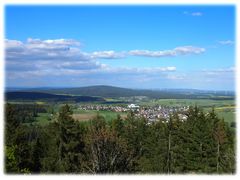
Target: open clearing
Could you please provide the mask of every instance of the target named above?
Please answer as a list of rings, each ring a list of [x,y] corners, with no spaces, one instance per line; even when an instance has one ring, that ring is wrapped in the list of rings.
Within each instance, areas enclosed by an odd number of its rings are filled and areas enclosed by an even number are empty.
[[[93,114],[88,113],[84,114],[73,114],[72,116],[74,120],[81,121],[86,121],[91,119],[95,117],[97,115]]]
[[[201,99],[155,99],[148,102],[143,102],[139,104],[141,105],[145,105],[152,106],[156,105],[173,106],[195,106],[195,105],[203,107],[216,107],[214,108],[220,107],[224,107],[235,106],[235,100],[219,100]]]
[[[196,105],[202,108],[205,112],[210,111],[214,107],[215,110],[219,118],[224,118],[225,122],[231,123],[236,121],[236,104],[235,100],[221,100],[199,99],[154,99],[150,100],[149,98],[149,101],[143,101],[135,104],[142,106],[154,106],[158,105],[174,107],[175,106],[194,106]],[[123,119],[127,117],[127,113],[119,112],[106,111],[88,110],[82,110],[78,109],[78,105],[74,104],[76,103],[71,103],[73,104],[69,104],[73,107],[73,117],[75,120],[82,121],[86,121],[94,118],[97,114],[98,113],[102,116],[108,121],[110,121],[117,118],[117,115],[120,114]],[[38,117],[36,117],[36,122],[41,125],[45,125],[52,121],[52,120],[57,118],[57,114],[55,113],[59,112],[60,108],[63,104],[62,103],[58,103],[54,104],[50,103],[52,104],[48,104],[51,106],[52,110],[51,109],[48,111],[53,111],[54,116],[48,112],[49,113],[38,113]],[[33,102],[21,102],[15,101],[10,103],[15,104],[34,104],[43,105],[47,104],[41,101]],[[126,103],[126,107],[128,103]]]
[[[122,113],[107,111],[103,111],[89,110],[85,111],[81,110],[81,111],[77,113],[76,112],[71,116],[76,120],[81,121],[85,121],[89,120],[93,118],[99,113],[99,115],[103,116],[107,121],[110,121],[117,118],[118,113],[123,119],[127,117],[127,113]]]

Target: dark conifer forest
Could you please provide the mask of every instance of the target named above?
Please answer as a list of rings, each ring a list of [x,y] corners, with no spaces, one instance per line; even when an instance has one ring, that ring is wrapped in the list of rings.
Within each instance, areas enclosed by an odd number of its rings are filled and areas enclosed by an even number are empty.
[[[125,119],[119,116],[111,121],[106,121],[103,116],[98,115],[86,122],[80,122],[73,119],[71,106],[67,105],[63,105],[57,114],[57,118],[44,126],[33,122],[37,112],[45,111],[40,107],[31,108],[25,105],[24,110],[18,106],[13,104],[5,104],[5,145],[4,149],[5,161],[5,172],[8,174],[103,174],[234,174],[236,170],[235,153],[235,129],[230,127],[223,119],[219,119],[213,109],[209,112],[205,112],[197,106],[189,108],[186,120],[180,120],[177,114],[172,114],[169,119],[163,119],[150,123],[144,118],[136,117],[133,112],[129,113]]]

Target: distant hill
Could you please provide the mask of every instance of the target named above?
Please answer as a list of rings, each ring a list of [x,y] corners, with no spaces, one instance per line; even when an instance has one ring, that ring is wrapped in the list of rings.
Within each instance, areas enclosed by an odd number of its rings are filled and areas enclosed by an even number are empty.
[[[216,99],[215,95],[220,96],[224,96],[219,99],[234,99],[233,98],[235,97],[231,94],[225,94],[221,92],[217,94],[213,92],[208,91],[194,90],[146,90],[132,89],[117,87],[101,85],[99,86],[80,87],[78,88],[45,88],[47,89],[41,88],[37,89],[37,88],[32,89],[28,89],[28,91],[33,92],[39,92],[52,94],[59,95],[69,95],[86,96],[108,98],[130,97],[135,96],[146,96],[150,98],[171,99],[212,99]],[[19,92],[21,91],[20,89]]]
[[[46,90],[43,92],[48,92],[58,94],[62,94],[81,95],[96,96],[103,97],[107,97],[105,98],[112,97],[123,97],[134,96],[138,96],[141,92],[137,90],[124,88],[109,86],[90,86],[88,87],[70,88],[52,89]]]
[[[100,102],[98,101],[102,102],[106,101],[104,99],[99,97],[83,96],[77,96],[63,95],[59,95],[47,93],[39,92],[6,92],[5,95],[6,100],[26,100],[24,101],[33,100],[39,100],[56,101],[67,101],[84,102],[95,102],[93,101]]]

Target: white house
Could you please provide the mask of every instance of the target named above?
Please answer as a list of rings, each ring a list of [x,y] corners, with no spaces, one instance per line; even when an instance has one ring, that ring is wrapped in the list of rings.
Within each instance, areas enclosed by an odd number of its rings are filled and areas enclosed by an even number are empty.
[[[139,108],[139,106],[134,104],[130,104],[129,106],[128,104],[128,108],[134,108],[132,109],[136,108]]]

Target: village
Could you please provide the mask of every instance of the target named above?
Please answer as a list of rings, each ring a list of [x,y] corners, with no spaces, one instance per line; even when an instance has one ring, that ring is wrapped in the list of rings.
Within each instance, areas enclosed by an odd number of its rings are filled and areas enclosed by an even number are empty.
[[[169,119],[171,114],[176,113],[178,114],[180,120],[183,121],[187,119],[186,112],[188,111],[189,107],[189,106],[176,107],[164,106],[160,105],[154,106],[141,106],[134,104],[131,104],[127,105],[115,105],[117,106],[109,105],[79,105],[78,109],[87,111],[90,110],[103,111],[122,112],[134,112],[135,116],[139,117],[143,117],[147,119],[149,122],[153,122],[162,118],[167,120]]]

